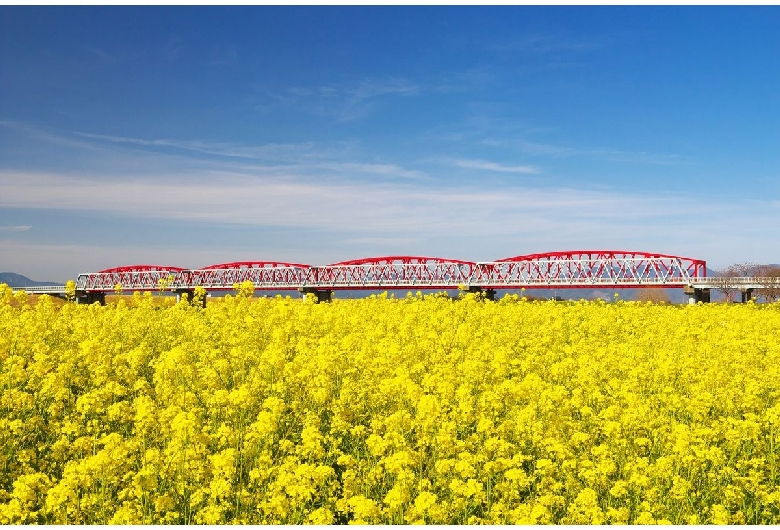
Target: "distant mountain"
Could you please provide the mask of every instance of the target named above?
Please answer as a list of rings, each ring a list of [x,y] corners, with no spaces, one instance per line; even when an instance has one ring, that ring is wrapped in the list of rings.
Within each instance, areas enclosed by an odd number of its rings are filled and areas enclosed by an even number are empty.
[[[23,275],[11,272],[0,272],[0,283],[4,283],[11,287],[17,288],[39,286],[64,285],[64,284],[56,282],[36,281],[30,279]]]

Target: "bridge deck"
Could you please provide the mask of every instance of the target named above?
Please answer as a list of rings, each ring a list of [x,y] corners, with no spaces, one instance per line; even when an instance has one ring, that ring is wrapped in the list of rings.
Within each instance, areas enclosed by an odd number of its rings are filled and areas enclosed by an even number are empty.
[[[47,294],[54,295],[65,294],[65,286],[55,285],[53,286],[38,286],[22,287],[12,288],[15,290],[22,290],[30,294]]]
[[[707,278],[702,278],[692,279],[688,285],[689,287],[701,289],[719,289],[723,288],[750,289],[759,289],[767,287],[780,285],[780,278],[774,277],[711,277]]]
[[[499,282],[481,281],[439,281],[420,279],[407,279],[389,278],[375,281],[363,279],[364,280],[335,279],[331,281],[307,282],[302,278],[298,281],[292,280],[285,282],[252,282],[257,290],[296,290],[306,288],[337,290],[357,290],[450,289],[476,287],[484,289],[536,289],[641,288],[686,288],[718,290],[725,287],[742,290],[751,289],[759,289],[769,286],[777,286],[779,282],[778,278],[770,277],[731,277],[726,279],[719,277],[695,278],[684,281],[677,279],[651,278],[631,282],[619,281],[609,278],[570,278],[518,279]],[[223,291],[234,290],[234,282],[211,281],[193,283],[171,282],[163,291],[190,290],[200,285],[208,290]],[[31,294],[66,295],[65,286],[36,286],[13,288]],[[123,290],[155,291],[160,290],[159,286],[140,283],[135,285],[122,285]],[[84,290],[92,292],[114,292],[114,288],[96,288]]]

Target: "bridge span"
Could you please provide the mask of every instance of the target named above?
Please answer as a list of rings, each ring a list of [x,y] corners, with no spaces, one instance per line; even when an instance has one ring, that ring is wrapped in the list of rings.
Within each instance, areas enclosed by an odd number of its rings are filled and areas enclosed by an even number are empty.
[[[279,291],[288,290],[314,294],[319,301],[330,300],[334,291],[347,290],[402,290],[459,289],[472,292],[483,292],[488,299],[494,298],[497,289],[683,288],[692,303],[709,300],[709,291],[723,286],[717,278],[707,278],[705,260],[657,253],[595,250],[578,250],[514,256],[493,261],[479,262],[420,256],[383,256],[344,261],[322,266],[276,261],[255,261],[220,263],[196,269],[155,265],[132,265],[79,274],[76,283],[76,298],[83,303],[105,302],[105,294],[117,291],[170,291],[192,297],[196,288],[219,292],[233,290],[235,285],[250,280],[256,290]],[[758,278],[729,278],[730,284],[743,291],[743,300],[768,279]],[[29,293],[65,295],[64,286],[24,288]]]

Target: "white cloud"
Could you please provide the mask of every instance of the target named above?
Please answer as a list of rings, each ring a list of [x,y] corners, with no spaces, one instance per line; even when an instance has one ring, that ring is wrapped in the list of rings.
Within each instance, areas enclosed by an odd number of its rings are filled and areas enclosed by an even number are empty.
[[[375,254],[402,253],[486,260],[527,253],[582,248],[605,248],[653,251],[711,259],[721,267],[735,261],[777,262],[780,234],[765,228],[780,225],[777,201],[746,202],[693,195],[619,193],[587,187],[490,186],[488,178],[474,179],[463,185],[445,177],[454,165],[475,170],[521,174],[539,171],[535,166],[507,165],[480,159],[430,158],[425,172],[391,163],[362,162],[358,144],[345,143],[341,148],[314,143],[239,146],[227,143],[117,137],[80,133],[90,162],[74,164],[79,173],[24,171],[0,168],[0,211],[21,208],[66,212],[88,211],[104,216],[172,220],[171,232],[190,230],[187,221],[251,227],[266,238],[261,257],[318,264]],[[106,267],[143,260],[192,266],[242,258],[245,250],[215,249],[177,253],[175,237],[167,249],[124,249],[120,255],[114,246],[99,248],[73,262],[73,270],[96,269],[98,261]],[[3,245],[0,264],[23,262]],[[36,129],[2,120],[0,125],[34,135]],[[41,263],[31,247],[26,247],[27,264],[35,268]],[[181,148],[182,153],[156,152],[154,146]],[[197,157],[194,152],[219,154],[233,159]],[[299,233],[297,247],[281,234]],[[44,132],[37,135],[53,142],[62,139]],[[10,226],[1,231],[11,240],[10,232],[23,229]],[[37,227],[25,239],[45,233]],[[48,266],[66,267],[54,258]],[[299,244],[310,240],[319,250]],[[41,279],[58,279],[43,273]]]
[[[524,174],[531,174],[538,173],[539,169],[537,167],[529,165],[513,166],[509,166],[483,160],[466,160],[462,159],[453,161],[455,166],[464,168],[498,172]]]
[[[183,43],[183,39],[176,35],[172,35],[166,44],[161,48],[161,54],[164,59],[168,61],[173,61],[177,60],[180,56],[184,47]]]
[[[386,253],[391,248],[406,247],[420,243],[420,239],[412,237],[360,237],[358,238],[352,238],[345,240],[345,243],[362,247],[369,246],[381,246]]]
[[[352,83],[323,85],[318,87],[304,87],[298,86],[290,87],[280,92],[266,92],[263,86],[256,86],[259,91],[264,92],[269,101],[255,107],[259,110],[268,112],[278,105],[292,106],[322,115],[329,116],[343,122],[354,121],[365,117],[378,107],[382,99],[394,96],[409,96],[421,94],[424,89],[419,85],[401,77],[384,77],[382,78],[367,78]]]
[[[504,147],[519,151],[532,156],[548,156],[562,158],[580,156],[616,162],[660,164],[674,164],[692,160],[692,157],[675,154],[659,154],[641,151],[626,151],[615,149],[593,148],[585,148],[581,149],[564,146],[532,142],[522,139],[506,139],[487,138],[480,140],[481,144],[493,147]]]
[[[314,92],[312,89],[296,87],[291,87],[286,90],[295,96],[300,96],[298,97],[306,96],[310,96],[314,94]]]
[[[29,225],[14,225],[10,226],[6,225],[0,225],[0,232],[19,232],[28,231],[33,227]]]
[[[408,170],[398,166],[390,164],[349,163],[333,163],[331,164],[317,164],[310,166],[358,174],[372,174],[391,177],[399,177],[407,179],[425,179],[429,178],[427,174],[423,172],[415,170]]]
[[[119,62],[119,58],[115,55],[107,52],[100,48],[88,45],[84,45],[83,48],[90,52],[102,62],[109,64],[115,64]]]
[[[235,64],[238,60],[238,53],[236,49],[228,46],[229,47],[220,48],[215,50],[207,64],[210,66],[227,66]]]
[[[213,155],[252,159],[289,159],[314,154],[314,144],[310,142],[295,144],[277,144],[273,143],[253,146],[245,146],[222,142],[209,142],[168,139],[150,139],[104,135],[79,132],[75,132],[76,136],[119,144],[127,144],[145,147],[167,147]]]
[[[239,173],[211,172],[187,177],[169,176],[113,179],[53,174],[0,171],[0,206],[6,208],[32,208],[100,212],[117,215],[276,227],[304,227],[357,233],[378,232],[397,234],[419,233],[433,236],[458,232],[465,235],[489,235],[559,230],[573,222],[583,227],[582,220],[617,225],[655,219],[664,222],[709,207],[690,203],[671,197],[646,197],[562,188],[519,188],[487,189],[463,186],[446,189],[396,183],[353,183],[313,181],[293,175],[259,178]]]
[[[393,94],[398,95],[410,95],[420,93],[420,87],[402,78],[388,78],[379,80],[362,80],[355,88],[349,89],[346,92],[353,101],[360,101],[371,98]]]
[[[509,41],[493,42],[487,44],[486,49],[494,52],[515,54],[520,53],[543,54],[554,52],[587,52],[592,51],[601,47],[607,42],[603,37],[601,40],[578,40],[559,34],[554,34],[536,33]]]
[[[180,177],[161,174],[157,179],[126,177],[120,180],[89,176],[13,172],[0,170],[0,209],[22,208],[68,211],[85,211],[105,215],[250,226],[265,234],[281,234],[280,230],[302,230],[317,234],[317,248],[295,245],[286,238],[270,236],[271,245],[264,245],[260,254],[251,248],[178,248],[174,239],[165,246],[125,247],[120,244],[81,249],[76,245],[26,245],[10,240],[0,242],[0,262],[7,269],[54,281],[81,271],[146,261],[153,263],[196,267],[219,262],[259,258],[322,264],[371,255],[403,254],[431,255],[483,261],[536,252],[591,248],[652,251],[708,259],[715,268],[737,261],[777,262],[778,235],[764,228],[780,224],[780,212],[769,204],[699,201],[694,197],[644,196],[579,189],[515,187],[496,189],[475,186],[431,187],[414,180],[378,183],[351,183],[308,180],[291,174],[284,177],[260,178],[238,173],[213,172]]]
[[[450,76],[446,76],[435,88],[435,92],[448,93],[453,93],[484,89],[496,81],[497,76],[493,67],[483,65],[470,68],[464,71],[457,72]]]

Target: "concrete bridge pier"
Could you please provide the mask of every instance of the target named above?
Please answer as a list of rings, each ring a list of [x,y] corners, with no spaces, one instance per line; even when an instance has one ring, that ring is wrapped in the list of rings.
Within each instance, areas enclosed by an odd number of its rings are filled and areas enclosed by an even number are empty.
[[[184,289],[177,289],[176,291],[175,289],[176,297],[176,302],[179,303],[181,302],[183,294],[187,294],[188,300],[188,302],[191,302],[193,298],[194,294],[194,290]]]
[[[495,289],[484,289],[478,286],[469,286],[462,292],[467,293],[471,293],[476,294],[480,293],[484,296],[484,300],[495,301],[495,296],[496,292]]]
[[[175,290],[177,303],[181,302],[182,296],[183,294],[187,294],[187,299],[189,304],[193,304],[195,296],[195,289],[181,288]],[[204,296],[201,302],[202,307],[206,307],[206,297]]]
[[[741,290],[741,301],[742,303],[746,303],[751,300],[753,299],[753,289],[751,288],[746,288],[748,289]]]
[[[88,305],[98,302],[102,307],[106,304],[105,300],[106,292],[93,292],[77,291],[75,300],[77,304],[88,304]]]
[[[711,298],[710,289],[706,288],[697,288],[686,286],[683,290],[685,294],[689,296],[688,303],[692,305],[698,303],[698,302],[709,303]]]
[[[316,298],[316,303],[327,302],[331,302],[332,300],[333,290],[324,289],[320,289],[312,287],[302,287],[297,290],[302,293],[303,298],[308,294],[314,294]]]

